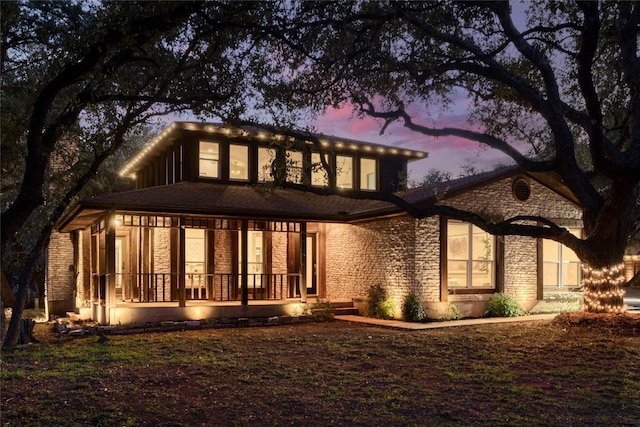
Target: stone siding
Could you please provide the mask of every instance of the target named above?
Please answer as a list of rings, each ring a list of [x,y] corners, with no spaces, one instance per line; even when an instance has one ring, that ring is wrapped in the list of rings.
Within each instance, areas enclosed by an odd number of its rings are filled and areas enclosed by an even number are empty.
[[[379,220],[356,225],[336,224],[326,224],[327,260],[327,298],[331,300],[341,300],[355,298],[365,298],[371,285],[380,284],[388,290],[390,299],[395,302],[401,301],[402,297],[411,291],[415,283],[414,260],[415,246],[414,219],[404,217],[391,219]]]
[[[395,218],[378,220],[355,225],[341,224],[327,224],[327,298],[337,300],[365,298],[370,286],[379,283],[386,288],[398,314],[404,297],[414,291],[425,304],[431,303],[436,310],[446,310],[446,304],[440,304],[440,264],[439,217],[416,220],[403,216]],[[501,218],[508,218],[517,215],[535,215],[555,220],[561,225],[565,222],[581,219],[581,213],[577,207],[553,191],[533,180],[527,179],[531,189],[531,197],[525,202],[518,201],[512,194],[512,177],[467,192],[443,201],[442,204]],[[525,306],[535,303],[537,295],[537,242],[534,238],[519,236],[504,236],[504,290]],[[464,304],[486,303],[491,294],[449,295],[449,301]]]
[[[48,257],[46,279],[47,303],[48,301],[50,314],[63,315],[66,311],[70,311],[74,309],[75,273],[77,266],[74,265],[74,248],[72,239],[75,233],[61,233],[54,231],[51,235],[48,248]]]

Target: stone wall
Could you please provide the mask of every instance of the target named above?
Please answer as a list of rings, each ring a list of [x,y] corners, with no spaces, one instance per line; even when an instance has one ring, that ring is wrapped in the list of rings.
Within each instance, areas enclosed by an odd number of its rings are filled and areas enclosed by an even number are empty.
[[[446,310],[446,304],[440,302],[440,264],[439,217],[416,220],[403,216],[390,219],[377,220],[355,225],[339,224],[327,224],[327,299],[338,300],[366,298],[368,287],[378,283],[386,287],[398,314],[404,297],[411,292],[416,293],[423,302],[439,311]],[[518,201],[512,194],[512,177],[467,192],[443,201],[443,204],[500,218],[507,218],[517,215],[537,215],[554,220],[561,225],[568,225],[573,221],[580,219],[580,210],[573,204],[534,180],[527,179],[531,189],[531,197],[525,202]],[[504,290],[527,308],[536,303],[537,292],[537,242],[534,238],[518,236],[504,236]],[[478,305],[485,304],[492,294],[472,294],[468,295],[450,295],[448,300],[462,305],[468,305],[475,315],[481,315],[483,308],[477,309]]]
[[[399,301],[412,290],[415,283],[414,261],[415,235],[413,231],[415,220],[407,217],[372,221],[357,225],[327,224],[326,229],[327,277],[327,298],[331,300],[341,300],[366,297],[368,289],[373,285],[380,284],[388,290],[390,299],[395,302]]]
[[[48,248],[48,256],[46,278],[47,301],[50,314],[59,315],[63,315],[68,311],[73,311],[74,307],[75,275],[76,267],[74,264],[74,250],[72,238],[76,234],[70,233],[61,233],[54,231],[51,235]]]

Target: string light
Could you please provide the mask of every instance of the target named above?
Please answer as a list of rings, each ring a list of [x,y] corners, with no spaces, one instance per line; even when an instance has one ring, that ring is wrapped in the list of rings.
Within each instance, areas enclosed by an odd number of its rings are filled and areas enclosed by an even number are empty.
[[[598,268],[594,268],[587,265],[583,265],[583,282],[584,290],[583,295],[584,307],[586,311],[600,313],[621,313],[625,311],[625,307],[623,301],[624,292],[621,287],[625,283],[624,272],[624,262],[610,267]]]

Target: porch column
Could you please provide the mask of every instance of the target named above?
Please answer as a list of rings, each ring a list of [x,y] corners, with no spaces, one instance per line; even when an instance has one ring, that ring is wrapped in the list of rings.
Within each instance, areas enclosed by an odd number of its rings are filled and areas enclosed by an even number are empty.
[[[306,303],[307,297],[307,271],[306,267],[307,261],[307,243],[306,239],[307,235],[307,225],[305,221],[300,224],[300,292],[301,302]]]
[[[115,215],[114,211],[111,210],[106,220],[105,251],[105,265],[106,289],[104,297],[105,301],[104,323],[108,325],[110,322],[110,309],[115,306],[116,295],[115,290],[116,279],[115,274],[116,270],[115,259],[115,253],[116,231]]]
[[[179,307],[186,307],[186,302],[185,263],[186,257],[185,238],[186,232],[183,223],[182,219],[180,217],[178,231],[179,229],[178,256],[178,295]]]
[[[248,221],[245,219],[241,221],[241,285],[242,301],[242,305],[248,305]]]

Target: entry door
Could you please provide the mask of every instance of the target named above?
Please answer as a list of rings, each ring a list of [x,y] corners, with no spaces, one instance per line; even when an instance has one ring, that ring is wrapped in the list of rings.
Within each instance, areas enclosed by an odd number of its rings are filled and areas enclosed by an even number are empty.
[[[306,275],[307,295],[317,295],[317,233],[308,233],[306,237]]]

